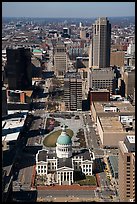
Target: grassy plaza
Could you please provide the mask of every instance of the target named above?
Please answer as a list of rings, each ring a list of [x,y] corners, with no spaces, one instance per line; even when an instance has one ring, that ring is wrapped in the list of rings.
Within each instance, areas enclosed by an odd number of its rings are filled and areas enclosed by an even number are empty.
[[[55,147],[56,145],[57,138],[58,138],[62,131],[61,129],[56,131],[55,131],[51,133],[47,136],[45,138],[43,142],[44,146],[49,147]],[[73,132],[71,129],[66,129],[67,134],[71,137],[72,137],[74,133]]]

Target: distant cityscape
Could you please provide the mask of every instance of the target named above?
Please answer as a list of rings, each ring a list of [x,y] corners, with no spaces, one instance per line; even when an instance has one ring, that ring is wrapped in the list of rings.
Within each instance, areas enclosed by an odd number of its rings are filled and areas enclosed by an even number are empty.
[[[94,18],[51,18],[3,17],[2,20],[2,202],[122,202],[135,202],[135,17],[104,17]]]

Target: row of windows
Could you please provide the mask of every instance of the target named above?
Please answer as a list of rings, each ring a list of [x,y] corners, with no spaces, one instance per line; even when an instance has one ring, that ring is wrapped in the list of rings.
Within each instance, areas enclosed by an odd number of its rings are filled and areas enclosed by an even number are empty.
[[[38,169],[41,169],[39,168],[44,169],[42,168],[46,169],[46,166],[38,166]]]
[[[87,167],[91,168],[91,165],[85,165],[87,164],[83,165],[83,169],[85,167]]]
[[[54,165],[52,166],[56,165],[56,162],[49,162],[48,165]]]
[[[62,149],[64,148],[62,148],[58,148],[58,150],[64,152],[68,152],[70,150],[67,148]]]
[[[60,52],[65,52],[67,50],[63,49],[58,49],[55,51]]]
[[[91,170],[91,168],[88,169],[87,167],[87,169],[83,168],[83,171],[86,172],[90,172]]]
[[[56,164],[51,164],[53,165],[48,165],[48,170],[49,169],[52,168],[56,168]],[[38,166],[38,169],[46,169],[47,167],[45,166]]]
[[[56,169],[56,167],[54,166],[48,166],[48,169]]]
[[[92,85],[112,85],[112,83],[110,82],[93,82]]]
[[[46,170],[40,170],[42,171],[38,170],[37,172],[39,173],[43,173],[41,174],[46,173]]]
[[[94,82],[99,82],[97,81],[102,82],[112,82],[112,80],[104,79],[106,80],[100,80],[102,79],[98,80],[100,79],[97,80],[93,79]]]

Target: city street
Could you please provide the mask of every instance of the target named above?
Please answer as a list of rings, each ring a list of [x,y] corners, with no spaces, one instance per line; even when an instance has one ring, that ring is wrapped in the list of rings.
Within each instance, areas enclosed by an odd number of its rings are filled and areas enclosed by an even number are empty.
[[[92,148],[93,151],[95,155],[96,168],[95,170],[96,174],[98,171],[98,174],[100,182],[100,191],[98,192],[98,196],[104,200],[106,202],[108,198],[109,200],[109,201],[113,199],[111,196],[113,195],[115,200],[118,200],[118,197],[116,197],[116,192],[114,186],[112,187],[105,171],[103,170],[105,169],[104,158],[106,158],[106,156],[115,155],[119,154],[117,149],[112,149],[108,150],[100,148],[97,140],[98,136],[96,130],[95,131],[96,126],[95,124],[92,120],[92,115],[90,116],[89,112],[85,112],[81,115],[83,115],[83,119],[86,129],[85,140],[86,138],[88,148]]]
[[[87,144],[88,142],[87,146],[90,148],[93,148],[94,153],[96,158],[98,157],[100,158],[104,156],[104,151],[101,147],[100,149],[98,142],[97,144],[97,135],[95,129],[95,125],[90,116],[88,111],[83,113],[82,112],[83,118],[83,120],[86,128],[86,132]]]

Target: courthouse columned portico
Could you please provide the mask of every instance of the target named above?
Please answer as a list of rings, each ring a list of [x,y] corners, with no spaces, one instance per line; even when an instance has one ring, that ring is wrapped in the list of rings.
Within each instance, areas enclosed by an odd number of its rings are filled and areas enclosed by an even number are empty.
[[[59,185],[64,185],[62,184],[67,185],[71,185],[73,182],[73,170],[70,170],[66,168],[66,171],[65,168],[63,166],[62,170],[60,169],[57,170],[57,178]],[[64,168],[64,171],[63,169]]]

